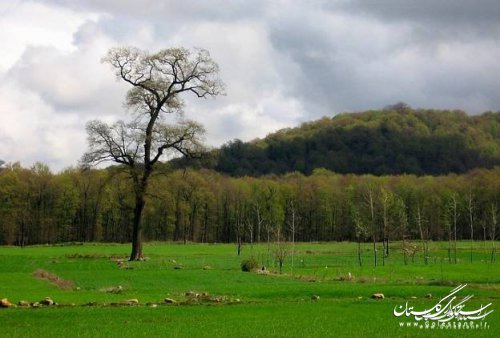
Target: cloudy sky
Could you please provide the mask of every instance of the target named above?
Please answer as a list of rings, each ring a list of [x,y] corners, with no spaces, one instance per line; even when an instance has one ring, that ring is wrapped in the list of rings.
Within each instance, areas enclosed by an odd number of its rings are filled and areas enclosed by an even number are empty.
[[[10,0],[0,2],[0,157],[7,162],[20,161],[26,167],[39,160],[56,170],[75,165],[86,148],[85,122],[98,118],[109,122],[130,116],[122,106],[127,85],[116,81],[111,68],[99,62],[108,49],[115,46],[134,46],[151,51],[177,46],[206,48],[219,64],[228,95],[216,99],[202,100],[185,97],[187,117],[200,121],[207,128],[207,143],[216,146],[235,138],[250,140],[284,127],[295,126],[301,122],[342,112],[379,108],[402,100],[413,107],[462,109],[472,114],[500,109],[500,0],[333,0],[329,1],[257,0],[183,0],[78,0]]]

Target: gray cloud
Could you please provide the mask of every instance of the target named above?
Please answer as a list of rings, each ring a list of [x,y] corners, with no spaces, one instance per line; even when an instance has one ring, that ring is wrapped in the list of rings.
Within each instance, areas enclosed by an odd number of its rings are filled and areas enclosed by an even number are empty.
[[[265,9],[265,1],[257,1],[235,0],[229,1],[221,0],[199,1],[194,0],[188,1],[166,0],[161,1],[155,0],[144,0],[140,1],[130,0],[109,0],[105,1],[95,0],[83,0],[79,1],[67,0],[38,0],[39,2],[61,6],[80,11],[105,12],[115,16],[121,16],[130,20],[156,20],[180,22],[205,20],[208,21],[233,21],[253,17],[257,17],[263,14]]]
[[[492,2],[481,2],[485,8],[471,9],[478,4],[459,1],[456,6],[450,6],[449,21],[440,14],[447,9],[441,4],[432,7],[433,2],[424,1],[415,13],[400,1],[345,1],[326,3],[327,11],[320,11],[316,8],[297,8],[274,21],[270,26],[270,35],[275,47],[294,61],[300,70],[299,81],[289,81],[292,94],[299,95],[312,116],[330,114],[334,111],[349,111],[381,107],[389,102],[404,101],[418,107],[461,108],[474,113],[500,107],[500,99],[493,93],[500,83],[495,75],[499,67],[496,61],[500,56],[498,33],[500,22],[492,20],[500,5]],[[489,26],[487,35],[480,35],[485,26]],[[472,19],[467,13],[470,6]],[[475,21],[483,17],[487,21]]]
[[[325,7],[333,11],[344,10],[352,14],[373,16],[385,21],[410,21],[421,24],[426,23],[445,25],[468,25],[475,26],[483,24],[498,25],[498,19],[500,16],[500,3],[495,0],[478,0],[474,1],[466,0],[441,0],[437,1],[433,0],[379,0],[375,1],[365,0],[351,0],[347,1],[340,1],[326,2]]]
[[[0,34],[7,44],[8,57],[0,58],[0,79],[1,83],[0,130],[6,125],[12,126],[2,134],[10,140],[9,146],[0,144],[0,156],[18,157],[25,162],[43,160],[57,168],[74,164],[85,148],[84,124],[88,119],[101,118],[109,122],[127,116],[122,104],[127,86],[115,81],[111,70],[99,61],[108,48],[118,45],[130,45],[153,51],[171,46],[200,47],[208,49],[221,67],[221,76],[227,84],[227,96],[212,100],[200,100],[186,96],[186,115],[203,123],[207,129],[207,143],[217,145],[236,137],[248,140],[303,121],[340,112],[378,108],[400,101],[418,107],[463,109],[472,113],[500,109],[500,96],[495,92],[500,86],[500,42],[500,2],[482,0],[403,1],[399,0],[275,1],[157,1],[39,0],[17,2],[5,10],[0,7],[0,29],[14,32],[15,38]],[[52,18],[49,26],[36,13]],[[12,111],[23,113],[22,118],[13,117]],[[30,23],[26,28],[18,22]]]

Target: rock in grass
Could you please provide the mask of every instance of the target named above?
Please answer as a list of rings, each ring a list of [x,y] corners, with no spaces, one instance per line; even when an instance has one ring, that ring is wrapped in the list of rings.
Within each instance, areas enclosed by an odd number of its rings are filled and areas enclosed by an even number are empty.
[[[4,298],[0,300],[0,308],[7,308],[12,306],[12,305],[8,300],[7,298]]]
[[[49,297],[45,297],[43,300],[39,301],[39,304],[46,306],[51,306],[55,304],[53,300]]]
[[[196,298],[199,297],[199,294],[193,291],[189,291],[185,293],[185,296],[192,298]]]
[[[428,299],[432,298],[432,294],[428,293],[430,294],[426,294],[425,298],[429,298]]]
[[[84,304],[82,305],[84,306],[96,306],[99,304],[96,302],[88,302]]]
[[[116,293],[114,294],[122,293],[123,291],[123,287],[120,285],[119,285],[115,287],[110,287],[101,289],[99,290],[108,293]]]
[[[372,295],[371,298],[374,299],[380,300],[385,298],[384,295],[385,294],[380,293],[376,293]]]
[[[165,298],[164,301],[166,304],[176,304],[177,302],[177,301],[171,298]]]
[[[139,304],[139,300],[137,299],[129,299],[125,301],[122,303],[125,305],[137,305]]]
[[[30,307],[30,303],[29,302],[24,300],[20,300],[17,305],[20,307]]]
[[[316,301],[320,300],[320,296],[318,295],[312,295],[311,298],[312,300]]]

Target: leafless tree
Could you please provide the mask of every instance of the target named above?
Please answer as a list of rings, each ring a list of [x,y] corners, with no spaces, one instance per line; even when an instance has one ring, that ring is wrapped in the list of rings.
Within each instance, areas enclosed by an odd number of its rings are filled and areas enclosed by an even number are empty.
[[[419,232],[422,246],[424,261],[425,264],[428,264],[428,257],[429,259],[428,251],[428,228],[423,229],[423,226],[425,221],[423,217],[422,207],[419,205],[416,210],[416,214],[415,216],[416,222]]]
[[[491,255],[491,263],[495,262],[496,260],[496,249],[495,244],[496,234],[496,230],[498,221],[497,217],[498,209],[497,205],[492,203],[490,206],[491,220],[490,236],[492,244]]]
[[[184,119],[182,115],[183,102],[179,96],[183,93],[190,93],[199,98],[220,95],[223,91],[223,84],[218,75],[219,69],[206,50],[197,50],[193,53],[185,48],[164,49],[153,55],[135,48],[112,48],[102,61],[111,65],[118,79],[124,81],[131,86],[126,96],[125,106],[132,111],[132,118],[130,122],[119,121],[112,125],[96,120],[87,124],[89,150],[84,155],[82,161],[85,166],[108,161],[120,164],[127,169],[133,183],[135,202],[132,238],[132,249],[130,260],[142,260],[141,217],[145,204],[145,197],[149,179],[155,169],[155,165],[162,159],[179,154],[186,156],[198,156],[203,148],[201,143],[204,130],[200,124]],[[169,123],[168,118],[175,117],[175,121]]]
[[[473,260],[473,253],[474,233],[474,197],[471,189],[470,188],[468,197],[467,206],[469,216],[470,234],[470,261],[472,264]]]
[[[377,243],[376,234],[375,216],[374,195],[374,191],[373,186],[369,185],[365,194],[365,200],[368,206],[369,206],[370,216],[370,221],[372,232],[373,249],[374,257],[374,266],[376,267],[378,263],[377,260],[377,248],[376,241]]]
[[[290,220],[289,218],[288,223],[289,230],[291,234],[292,243],[291,250],[291,274],[293,275],[294,262],[295,246],[295,236],[297,232],[297,228],[298,218],[296,207],[293,199],[289,203]]]

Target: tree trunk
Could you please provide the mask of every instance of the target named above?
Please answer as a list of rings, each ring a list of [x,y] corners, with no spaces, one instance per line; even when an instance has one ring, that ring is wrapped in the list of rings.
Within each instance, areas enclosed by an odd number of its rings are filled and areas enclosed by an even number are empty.
[[[448,223],[448,261],[451,265],[452,260],[451,255],[452,239],[452,235],[451,226],[450,222],[446,222]]]
[[[361,241],[359,237],[358,239],[358,251],[357,249],[358,255],[358,260],[359,266],[362,266],[361,249]]]
[[[495,262],[496,260],[496,249],[495,245],[496,233],[497,220],[497,216],[496,212],[497,208],[496,206],[492,204],[491,207],[492,224],[491,227],[491,240],[492,244],[491,257],[491,263]]]
[[[422,219],[420,207],[418,207],[417,210],[417,222],[418,228],[420,235],[422,246],[424,259],[424,263],[427,264],[428,264],[427,248],[426,238],[424,237],[424,233],[422,227]]]
[[[136,192],[135,206],[134,211],[133,229],[132,236],[132,250],[129,261],[137,261],[143,259],[142,248],[142,239],[141,218],[142,214],[145,204],[144,196],[144,192],[141,188],[141,191]]]
[[[204,211],[204,215],[203,228],[202,233],[201,242],[204,243],[207,241],[207,236],[208,218],[208,212],[209,214],[208,207],[208,203],[205,203]]]
[[[373,193],[371,189],[370,188],[368,192],[369,194],[369,202],[371,218],[372,237],[373,243],[374,263],[375,268],[377,265],[377,257],[376,238],[375,219],[374,208],[374,204]]]
[[[469,197],[468,205],[470,228],[470,261],[472,264],[473,260],[473,248],[474,236],[473,217],[473,203],[472,205],[473,199],[472,193],[470,190]]]
[[[453,197],[453,201],[454,219],[454,259],[454,263],[457,264],[457,217],[457,202],[455,197]]]

